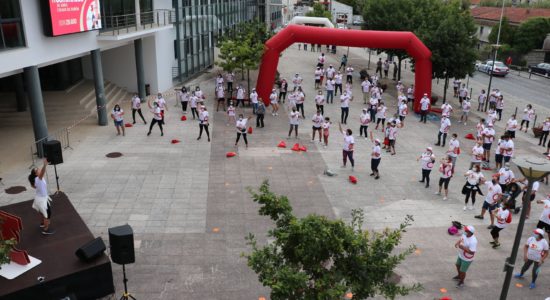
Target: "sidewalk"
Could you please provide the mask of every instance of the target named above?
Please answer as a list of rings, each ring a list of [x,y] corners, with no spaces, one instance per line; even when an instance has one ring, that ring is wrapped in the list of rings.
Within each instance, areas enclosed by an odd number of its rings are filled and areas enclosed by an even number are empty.
[[[443,201],[434,194],[439,176],[435,169],[431,176],[432,186],[428,189],[417,182],[420,176],[420,164],[414,159],[428,146],[432,146],[439,162],[446,149],[434,146],[439,123],[420,124],[415,116],[409,114],[398,136],[396,157],[382,154],[381,177],[377,182],[369,175],[371,142],[358,138],[359,114],[363,105],[358,75],[354,77],[353,100],[348,121],[356,139],[356,170],[340,169],[342,138],[337,129],[340,111],[338,102],[324,106],[326,114],[333,122],[328,149],[311,142],[311,117],[314,112],[313,70],[319,53],[298,51],[295,44],[284,52],[278,68],[282,77],[289,79],[298,71],[304,79],[306,120],[300,125],[299,140],[287,139],[288,119],[283,108],[276,118],[266,113],[266,127],[249,135],[249,149],[245,150],[242,140],[238,148],[234,147],[236,133],[233,125],[227,126],[225,112],[215,112],[212,94],[216,69],[184,85],[191,86],[199,84],[208,97],[207,104],[212,120],[210,128],[212,142],[208,143],[205,136],[197,142],[198,126],[194,120],[180,121],[181,109],[174,107],[174,97],[167,99],[169,104],[164,138],[155,127],[151,136],[146,136],[147,128],[140,124],[128,129],[125,137],[117,137],[112,125],[92,129],[74,150],[64,152],[65,163],[58,166],[61,187],[94,234],[108,241],[107,228],[127,223],[134,228],[136,249],[136,264],[128,265],[129,289],[137,299],[256,299],[269,296],[269,291],[258,283],[257,277],[247,266],[240,254],[249,250],[243,238],[250,232],[256,235],[261,243],[266,242],[265,235],[272,225],[267,217],[260,217],[245,187],[257,188],[264,178],[269,180],[274,191],[288,196],[298,217],[313,213],[349,220],[352,208],[365,208],[365,228],[377,230],[398,225],[406,214],[413,214],[415,222],[405,235],[401,249],[414,243],[420,249],[399,266],[397,272],[406,284],[417,282],[424,284],[425,290],[402,299],[431,299],[449,296],[455,299],[497,298],[503,278],[502,270],[504,258],[508,256],[519,215],[514,215],[513,224],[501,233],[502,247],[495,251],[489,245],[488,217],[483,222],[472,217],[479,212],[483,198],[478,197],[475,211],[462,211],[463,197],[459,192],[465,180],[460,176],[469,164],[468,153],[472,143],[462,137],[473,129],[474,119],[467,127],[456,123],[457,109],[452,119],[452,132],[458,132],[463,152],[458,161],[457,174],[451,181],[449,200]],[[480,246],[463,290],[456,290],[451,279],[455,274],[456,253],[453,246],[457,238],[449,236],[446,231],[452,219],[476,226]],[[527,279],[519,289],[514,278],[508,299],[543,299],[548,293],[547,284],[550,278],[543,269],[539,277],[537,290],[529,290]],[[518,132],[517,154],[539,155],[540,149],[531,139]],[[21,171],[5,177],[6,188],[12,185],[28,186],[26,169],[22,166]],[[32,199],[33,190],[16,195],[0,194],[0,205]],[[395,111],[395,83],[385,79],[390,89],[383,97],[389,107],[388,116]],[[309,151],[298,153],[275,147],[282,139],[291,147],[295,142],[306,145]],[[540,213],[540,206],[534,205],[531,218],[526,225],[523,243],[530,233]],[[366,53],[363,49],[350,48],[350,63],[359,64]],[[113,265],[117,296],[122,293],[122,277],[120,265]],[[337,55],[328,54],[328,63],[337,67],[344,47],[340,47]],[[47,178],[51,190],[56,185],[51,168]],[[104,157],[109,152],[121,152],[124,156],[113,159]],[[339,174],[335,178],[321,175],[328,168]],[[359,179],[357,186],[347,182],[350,173]],[[407,86],[412,80],[412,75],[406,71],[403,78]],[[238,152],[236,157],[226,159],[225,154],[230,151]],[[539,196],[550,190],[543,184]],[[182,140],[180,144],[169,144],[172,139]],[[52,225],[61,223],[54,215]],[[244,114],[251,115],[251,108],[245,108]],[[380,138],[383,132],[373,133]],[[492,172],[484,171],[488,178]],[[147,123],[152,117],[147,113]],[[255,125],[254,117],[249,124]]]

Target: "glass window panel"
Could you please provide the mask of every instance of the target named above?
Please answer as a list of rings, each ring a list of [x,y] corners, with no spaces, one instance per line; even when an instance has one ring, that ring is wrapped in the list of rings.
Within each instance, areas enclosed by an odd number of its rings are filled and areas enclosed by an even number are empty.
[[[0,18],[5,18],[3,19],[12,18],[20,18],[21,16],[19,4],[19,0],[0,0]]]

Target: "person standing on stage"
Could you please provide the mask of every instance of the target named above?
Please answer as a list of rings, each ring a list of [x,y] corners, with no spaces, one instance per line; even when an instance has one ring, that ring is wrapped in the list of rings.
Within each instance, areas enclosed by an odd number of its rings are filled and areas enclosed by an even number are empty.
[[[30,184],[36,191],[34,201],[32,207],[41,215],[42,221],[40,227],[42,227],[42,234],[47,235],[51,235],[56,232],[51,228],[51,221],[50,223],[51,215],[51,199],[48,194],[47,183],[44,177],[48,163],[48,159],[44,158],[42,168],[33,168],[28,178]]]
[[[141,100],[137,94],[135,94],[132,98],[131,103],[132,101],[132,110],[133,124],[136,124],[135,119],[135,114],[137,111],[139,115],[144,123],[144,124],[148,124],[147,123],[145,120],[141,110]]]

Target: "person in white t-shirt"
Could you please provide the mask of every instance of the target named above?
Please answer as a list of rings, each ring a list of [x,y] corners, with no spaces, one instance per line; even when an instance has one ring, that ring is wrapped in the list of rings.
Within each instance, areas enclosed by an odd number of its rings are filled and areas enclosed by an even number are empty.
[[[348,95],[347,91],[344,91],[340,98],[341,112],[341,122],[342,124],[346,124],[349,113],[349,105],[353,98]]]
[[[246,91],[244,87],[240,84],[239,83],[236,89],[236,107],[239,107],[240,103],[244,108],[244,102]]]
[[[190,94],[186,87],[183,86],[181,89],[177,90],[177,96],[180,101],[182,108],[182,110],[183,114],[187,114],[187,107],[190,99]]]
[[[404,101],[403,99],[398,107],[398,111],[399,119],[401,123],[401,127],[405,126],[404,125],[404,121],[408,113],[408,110],[407,101],[405,98]]]
[[[533,290],[536,286],[536,281],[537,277],[540,272],[541,265],[543,264],[548,255],[549,249],[548,242],[544,238],[544,231],[540,229],[536,229],[533,231],[535,235],[528,238],[526,243],[524,247],[524,264],[521,269],[520,273],[515,274],[514,277],[518,279],[522,279],[526,271],[533,265],[532,274],[532,279],[529,288]]]
[[[462,104],[464,100],[468,97],[468,91],[465,84],[462,84],[462,86],[459,91],[459,102]]]
[[[253,88],[249,96],[250,101],[252,105],[253,110],[253,114],[256,114],[256,112],[258,105],[258,95],[255,88]]]
[[[376,122],[376,115],[379,101],[378,98],[374,97],[371,96],[370,100],[369,101],[369,111],[371,119],[371,122]]]
[[[381,159],[381,153],[380,140],[378,139],[373,139],[373,136],[371,131],[371,142],[375,145],[372,147],[371,156],[371,168],[372,174],[371,172],[370,176],[374,176],[374,179],[379,179],[379,173],[378,166],[380,165]]]
[[[425,124],[427,121],[427,116],[431,105],[430,100],[428,97],[427,93],[425,93],[423,97],[420,101],[420,113],[421,117],[420,118],[420,122],[424,122]]]
[[[490,214],[490,224],[487,229],[492,229],[494,225],[494,216],[492,213],[498,206],[499,201],[502,197],[502,190],[495,176],[493,176],[491,181],[487,181],[484,183],[487,187],[487,193],[482,208],[480,215],[476,215],[475,218],[483,220],[485,212],[488,210]]]
[[[327,93],[326,98],[326,102],[329,103],[333,103],[334,95],[335,84],[335,80],[332,78],[329,79],[328,78],[325,84],[325,88]]]
[[[277,89],[272,89],[272,91],[269,97],[271,106],[272,106],[272,116],[278,116],[279,105],[278,104],[278,96],[276,90]]]
[[[421,161],[422,173],[422,178],[419,182],[423,183],[425,182],[426,183],[425,187],[429,189],[430,178],[430,174],[435,162],[435,155],[433,154],[433,150],[431,147],[427,147],[425,152],[422,153],[417,159],[417,161]]]
[[[441,162],[439,167],[440,177],[439,184],[439,188],[438,192],[434,193],[437,195],[441,195],[442,189],[444,190],[444,196],[443,200],[448,200],[448,188],[450,180],[453,174],[453,167],[454,167],[451,156],[446,156]]]
[[[455,166],[457,158],[460,153],[460,144],[457,138],[459,136],[455,133],[453,133],[449,142],[449,147],[446,153],[446,155],[450,157],[452,162],[452,172],[454,173]]]
[[[296,91],[299,87],[300,89],[303,80],[297,72],[292,80],[293,86],[293,91]]]
[[[510,161],[514,153],[515,147],[513,140],[507,135],[503,135],[503,141],[500,146],[501,152],[502,153],[504,162],[507,163]]]
[[[464,233],[461,237],[455,244],[455,246],[458,250],[458,257],[456,263],[455,263],[458,274],[453,279],[458,281],[457,288],[461,288],[464,286],[464,282],[466,275],[468,269],[474,259],[474,256],[477,250],[477,246],[478,242],[476,237],[474,236],[475,230],[474,226],[468,225],[464,227]]]
[[[363,107],[362,112],[359,117],[360,125],[360,137],[362,137],[364,132],[364,136],[366,140],[368,137],[368,126],[371,120],[370,118],[370,114],[369,114],[367,109]]]
[[[452,106],[449,103],[445,102],[447,103],[443,103],[441,107],[442,112],[442,116],[450,117],[451,114],[453,110]]]
[[[147,134],[148,137],[151,133],[152,129],[155,124],[158,124],[159,128],[161,132],[161,136],[163,136],[163,129],[162,124],[163,126],[162,117],[163,119],[161,110],[157,101],[156,101],[151,104],[151,100],[148,100],[148,107],[149,107],[152,114],[153,114],[153,118],[150,124],[149,130]]]
[[[522,131],[523,129],[524,123],[525,125],[525,133],[528,130],[530,121],[534,118],[535,114],[535,112],[533,109],[531,104],[527,104],[527,105],[523,112],[523,117],[520,125],[520,129],[518,130]]]
[[[317,95],[316,95],[314,99],[316,106],[316,110],[321,112],[322,116],[324,114],[324,110],[325,98],[322,91],[323,90],[319,90]]]
[[[230,100],[229,105],[227,108],[227,121],[226,126],[230,126],[228,125],[233,124],[237,121],[236,118],[236,110],[234,106],[232,100],[231,102]]]
[[[384,103],[383,101],[379,101],[376,114],[375,116],[376,118],[376,125],[375,130],[377,130],[380,123],[382,123],[381,130],[384,131],[386,116],[387,118],[387,108]]]
[[[466,178],[466,182],[463,187],[462,192],[465,196],[465,204],[463,210],[470,209],[468,210],[473,210],[476,201],[475,197],[478,191],[480,191],[479,184],[484,183],[485,179],[483,174],[480,171],[480,165],[476,164],[468,171],[464,175]],[[469,200],[471,196],[472,202],[471,206],[468,204]]]
[[[159,92],[157,95],[157,99],[155,99],[155,102],[158,104],[159,110],[160,108],[162,120],[161,121],[164,126],[165,124],[165,111],[168,111],[166,100],[164,99],[162,94]]]
[[[344,138],[343,151],[343,163],[342,168],[346,168],[347,161],[348,157],[351,165],[352,171],[354,170],[354,160],[353,156],[354,150],[354,138],[352,134],[352,130],[348,128],[345,132],[342,128],[341,123],[339,123],[339,131],[343,134]]]
[[[523,186],[522,191],[523,191],[521,199],[529,198],[529,201],[527,201],[527,207],[522,208],[526,210],[526,219],[530,219],[531,206],[531,202],[535,200],[536,196],[536,194],[538,191],[540,187],[540,182],[538,181],[534,181],[532,186],[531,193],[530,195],[527,195],[528,184],[528,180],[525,178],[521,178],[516,180],[516,182],[520,182]]]
[[[217,99],[217,104],[216,111],[219,111],[220,105],[222,105],[224,110],[225,111],[226,111],[226,107],[225,102],[226,101],[225,96],[225,89],[223,85],[222,83],[222,85],[218,85],[215,90]]]
[[[199,115],[199,135],[197,139],[198,140],[200,140],[202,135],[203,130],[206,132],[208,140],[209,143],[210,141],[209,126],[209,114],[206,107],[207,106],[201,105]]]
[[[370,90],[371,84],[366,77],[363,82],[361,84],[363,96],[364,104],[367,104],[367,99],[369,98],[370,94]]]
[[[125,136],[125,130],[123,118],[124,112],[120,107],[120,105],[116,104],[113,109],[111,113],[111,117],[113,120],[117,131],[117,135],[120,135],[121,130],[122,131],[122,135]]]
[[[235,143],[235,147],[239,146],[238,145],[239,140],[242,134],[243,139],[245,143],[245,147],[247,150],[248,146],[247,133],[247,122],[253,117],[251,116],[244,118],[243,114],[239,114],[239,118],[237,119],[235,123],[237,134],[236,142]]]
[[[414,102],[414,85],[411,85],[407,90],[406,94],[407,96],[407,101],[410,102]]]
[[[317,112],[312,118],[312,138],[311,142],[313,143],[315,140],[315,133],[318,132],[318,139],[320,144],[321,142],[322,131],[322,127],[324,120],[324,118],[320,110],[317,110]]]
[[[506,135],[510,136],[511,140],[515,138],[515,133],[517,129],[518,123],[516,119],[516,115],[514,113],[507,122],[505,130],[506,130]]]
[[[510,168],[510,163],[505,163],[503,167],[498,170],[498,182],[503,192],[507,190],[509,185],[514,182],[515,178],[515,174],[514,173]]]
[[[321,83],[321,75],[323,74],[323,70],[318,66],[317,65],[315,72],[314,70],[314,75],[315,83],[314,88],[317,89],[320,87]]]
[[[48,163],[48,159],[44,158],[42,168],[34,168],[32,169],[28,178],[30,184],[36,191],[32,207],[34,209],[41,215],[42,221],[40,227],[42,227],[42,234],[46,235],[50,235],[56,232],[51,228],[51,224],[50,220],[51,216],[51,199],[48,194],[47,183],[44,177]]]
[[[462,102],[462,114],[459,123],[464,122],[464,125],[467,125],[468,117],[471,107],[470,97],[466,97]]]
[[[478,106],[477,111],[484,111],[484,104],[487,98],[487,94],[486,94],[485,90],[482,90],[480,95],[478,97]]]
[[[351,65],[346,68],[346,82],[352,84],[353,84],[353,75],[354,69]]]
[[[475,165],[476,165],[480,166],[484,156],[484,150],[482,146],[482,142],[479,140],[477,140],[476,143],[472,149],[471,154],[471,158],[470,169]]]
[[[337,94],[338,91],[339,89],[342,95],[342,86],[343,76],[340,71],[338,71],[334,78],[335,84],[335,91],[334,96],[337,96]]]
[[[446,138],[450,128],[451,124],[450,120],[447,115],[442,115],[440,123],[440,128],[438,132],[438,136],[437,143],[434,145],[445,147]]]
[[[139,94],[134,94],[131,101],[132,105],[132,112],[133,124],[136,124],[135,119],[135,114],[137,111],[139,115],[144,123],[144,124],[148,124],[147,123],[145,120],[141,110],[141,100],[138,95]]]
[[[511,213],[507,203],[503,203],[502,206],[493,211],[492,215],[496,220],[496,222],[490,233],[494,241],[491,242],[493,249],[500,247],[499,238],[499,232],[505,228],[506,228],[507,224],[511,222]]]
[[[493,141],[494,141],[495,131],[492,123],[489,123],[482,133],[484,153],[486,162],[489,163],[490,159],[490,151]]]
[[[323,137],[324,143],[324,148],[326,149],[328,145],[328,139],[330,131],[330,127],[332,123],[331,124],[330,119],[329,117],[325,117],[322,126]]]
[[[292,107],[292,111],[289,114],[289,121],[290,127],[288,135],[288,139],[290,139],[293,129],[295,132],[295,138],[298,139],[298,129],[299,121],[301,117],[300,113],[296,110],[296,107]]]

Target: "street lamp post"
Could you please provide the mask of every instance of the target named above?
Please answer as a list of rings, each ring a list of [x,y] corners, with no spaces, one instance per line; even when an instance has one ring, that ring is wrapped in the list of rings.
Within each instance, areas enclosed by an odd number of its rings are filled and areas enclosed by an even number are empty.
[[[528,180],[528,188],[522,200],[522,208],[520,218],[517,229],[511,254],[505,261],[504,272],[506,272],[505,279],[500,296],[500,300],[506,300],[512,276],[517,255],[519,248],[526,217],[526,208],[529,204],[533,183],[547,176],[550,172],[550,161],[545,159],[528,157],[522,156],[524,157],[516,157],[513,161],[521,172],[524,177]]]
[[[499,23],[499,27],[497,35],[497,40],[495,45],[493,45],[494,48],[493,61],[489,75],[489,82],[487,90],[487,95],[489,96],[485,102],[485,105],[484,110],[486,111],[487,109],[490,96],[493,73],[495,62],[497,58],[497,53],[500,46],[499,42],[500,40],[501,29],[503,17],[504,10],[505,0],[502,0],[501,14]]]

